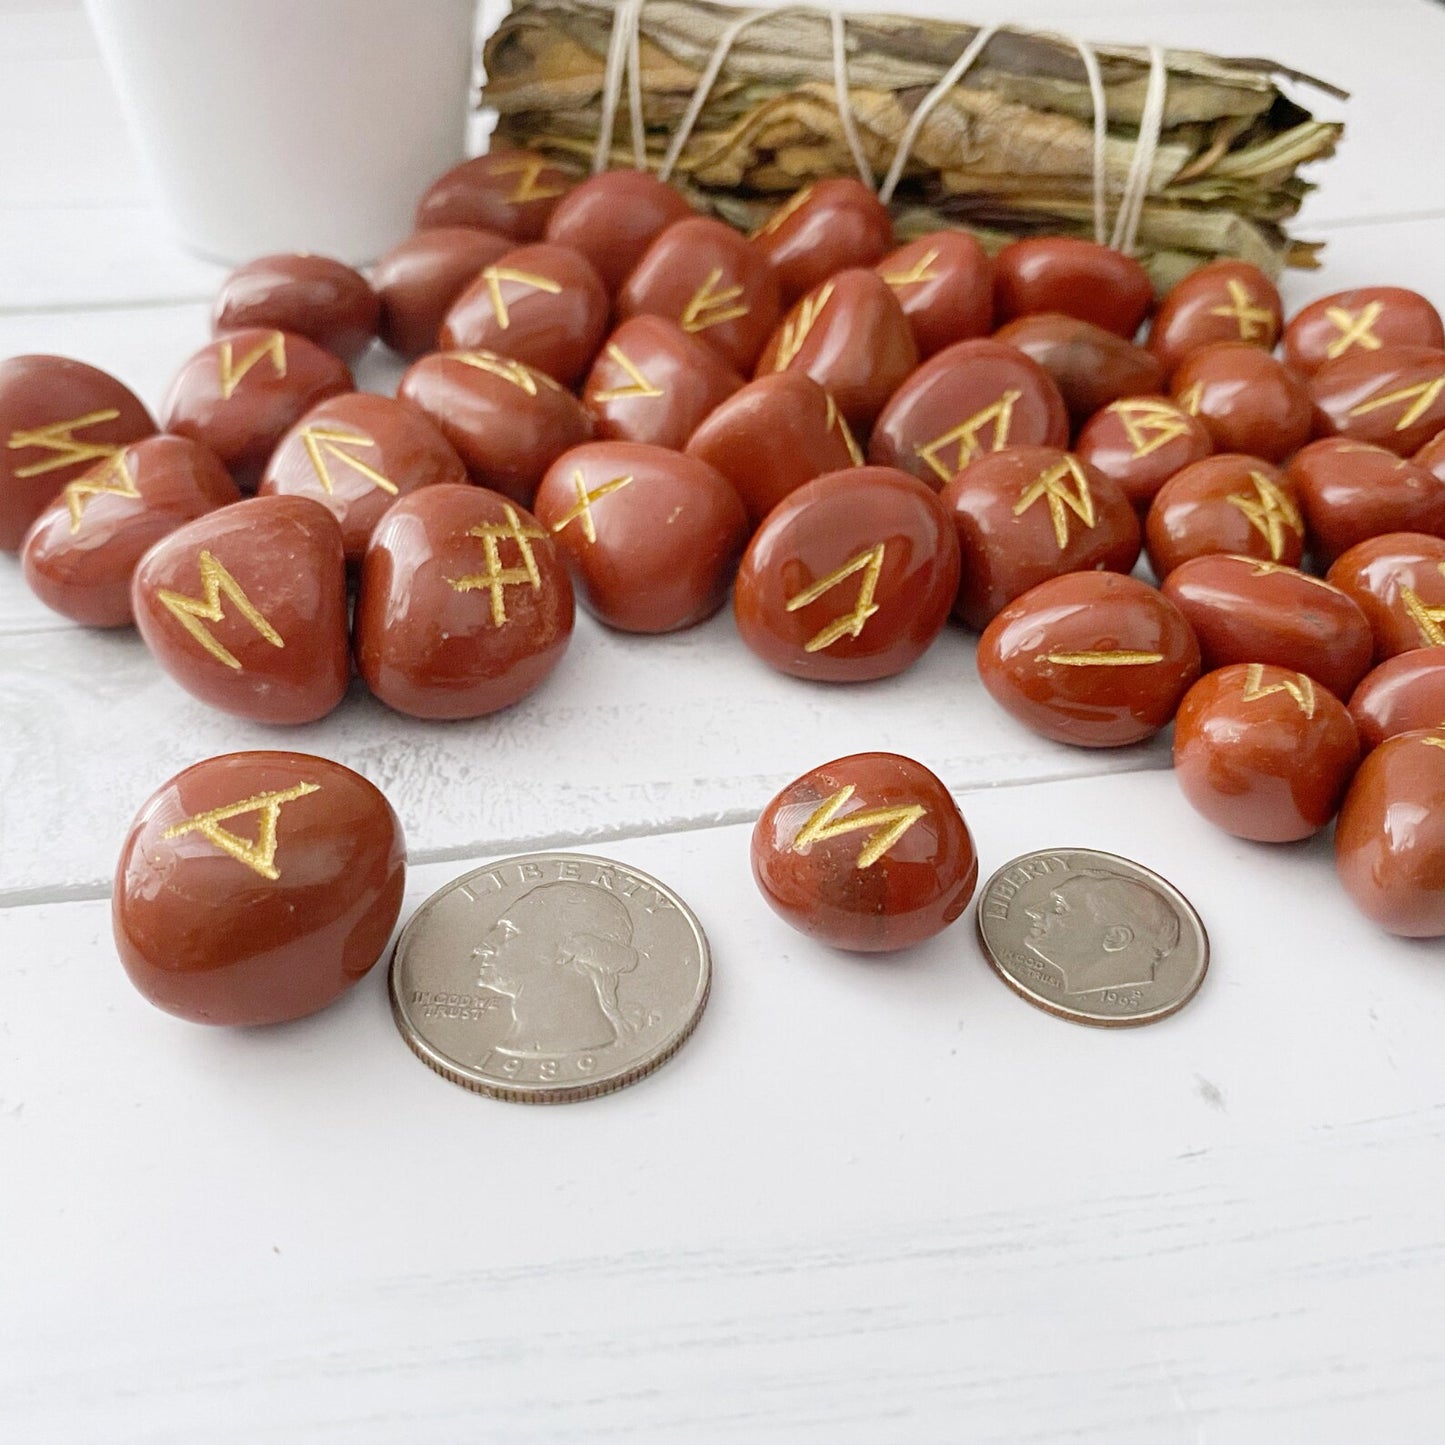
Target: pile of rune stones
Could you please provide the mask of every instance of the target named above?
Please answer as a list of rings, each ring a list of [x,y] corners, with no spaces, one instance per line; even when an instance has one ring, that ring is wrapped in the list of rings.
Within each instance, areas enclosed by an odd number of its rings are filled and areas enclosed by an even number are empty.
[[[220,289],[212,341],[181,365],[156,421],[121,382],[76,360],[27,355],[0,365],[0,539],[45,604],[87,626],[136,626],[159,664],[182,686],[221,710],[275,724],[310,722],[339,705],[355,669],[384,704],[418,718],[476,718],[519,701],[558,665],[573,629],[574,595],[608,627],[651,634],[694,626],[732,599],[740,637],[765,663],[795,677],[846,683],[901,673],[953,618],[979,634],[977,665],[989,694],[1032,730],[1078,747],[1128,746],[1175,722],[1176,771],[1189,802],[1232,834],[1264,842],[1303,839],[1334,819],[1340,879],[1365,914],[1399,935],[1445,935],[1445,336],[1438,311],[1419,293],[1383,285],[1324,298],[1285,323],[1277,287],[1252,264],[1223,260],[1195,271],[1158,302],[1137,260],[1078,238],[1025,238],[991,258],[966,231],[940,231],[896,248],[889,211],[857,180],[826,179],[794,195],[752,236],[692,212],[682,195],[646,172],[614,171],[580,181],[537,155],[507,149],[462,163],[424,192],[414,233],[363,274],[314,255],[274,255],[238,268]],[[355,391],[348,364],[377,339],[411,361],[394,398]],[[1142,550],[1158,586],[1133,576]]]

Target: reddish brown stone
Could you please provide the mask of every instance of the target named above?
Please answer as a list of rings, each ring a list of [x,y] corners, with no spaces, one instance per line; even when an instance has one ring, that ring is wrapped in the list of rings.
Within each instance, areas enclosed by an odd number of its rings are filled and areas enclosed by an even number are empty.
[[[959,551],[951,520],[935,493],[914,478],[887,468],[861,467],[820,477],[791,493],[775,507],[754,536],[744,556],[734,592],[735,617],[745,644],[772,667],[795,676],[824,681],[862,681],[898,674],[918,659],[943,627],[958,587]]]
[[[1170,389],[1176,402],[1206,425],[1217,451],[1246,453],[1275,463],[1285,460],[1310,439],[1314,411],[1308,386],[1287,367],[1261,348],[1245,342],[1215,343],[1192,350],[1174,370]]]
[[[31,524],[65,487],[95,465],[113,458],[122,447],[155,433],[156,426],[143,404],[118,380],[84,363],[59,356],[21,355],[0,362],[0,551],[17,552]]]
[[[1291,461],[1287,471],[1304,513],[1317,562],[1327,565],[1355,544],[1386,533],[1406,531],[1445,535],[1445,482],[1422,468],[1382,448],[1346,438],[1325,438],[1302,449]]]
[[[792,370],[811,376],[831,395],[852,428],[868,429],[893,393],[916,367],[918,358],[912,332],[892,289],[874,271],[857,268],[838,272],[804,295],[784,318],[763,351],[757,366],[757,376]]]
[[[368,393],[350,392],[327,400],[312,408],[282,439],[269,460],[259,490],[259,494],[306,496],[326,507],[340,523],[348,563],[359,563],[374,527],[396,498],[428,485],[467,482],[467,471],[459,456],[429,417],[408,402]]]
[[[1127,340],[1132,339],[1154,302],[1153,286],[1141,263],[1119,251],[1092,241],[1069,237],[1037,237],[1016,241],[1004,247],[995,258],[995,300],[1000,322],[1038,313],[1061,313],[1102,328]]]
[[[1445,730],[1405,732],[1384,742],[1363,761],[1342,807],[1335,833],[1336,870],[1347,893],[1363,913],[1387,932],[1412,938],[1445,936]]]
[[[940,231],[927,234],[893,251],[878,262],[874,268],[895,293],[911,326],[920,357],[925,360],[955,342],[987,336],[993,328],[993,263],[976,238],[962,231]]]
[[[755,879],[767,903],[795,929],[830,946],[860,952],[894,951],[936,935],[961,915],[974,892],[979,868],[973,842],[959,809],[943,783],[925,767],[909,758],[887,753],[863,753],[815,767],[785,787],[765,808],[752,834],[751,859]]]
[[[522,243],[540,239],[557,201],[569,190],[576,177],[535,153],[518,149],[498,149],[463,162],[438,177],[420,198],[415,217],[415,230],[462,226],[497,232]]]
[[[1317,412],[1316,429],[1379,446],[1405,458],[1413,455],[1445,428],[1445,351],[1423,346],[1399,345],[1372,351],[1352,351],[1322,365],[1310,381]]]
[[[1360,542],[1339,556],[1329,570],[1328,580],[1356,601],[1367,619],[1374,638],[1374,657],[1377,662],[1415,648],[1445,646],[1445,540],[1421,533],[1389,533]]]
[[[1151,326],[1148,345],[1170,374],[1190,352],[1216,342],[1243,342],[1270,352],[1280,337],[1283,312],[1278,290],[1266,274],[1250,262],[1222,260],[1204,265],[1181,280],[1165,296]]]
[[[554,379],[515,360],[484,351],[430,354],[416,361],[400,380],[398,396],[420,408],[437,426],[462,459],[472,481],[528,506],[547,467],[564,451],[592,437],[592,420],[577,400]]]
[[[1404,732],[1445,726],[1445,646],[1414,649],[1389,658],[1369,672],[1352,693],[1349,706],[1364,751],[1369,751],[1388,738]]]
[[[572,248],[544,243],[511,251],[484,267],[474,281],[458,296],[442,323],[438,341],[442,350],[485,350],[517,359],[570,387],[585,374],[605,336],[610,306],[605,288],[587,260]]]
[[[448,719],[481,717],[519,701],[543,683],[565,652],[574,624],[574,599],[565,564],[547,532],[532,515],[502,495],[476,486],[428,486],[395,503],[376,528],[364,559],[354,621],[356,654],[360,672],[375,695],[395,710],[420,718]]]
[[[1326,296],[1301,309],[1284,329],[1284,359],[1296,371],[1308,377],[1325,364],[1347,354],[1375,352],[1385,346],[1417,345],[1435,348],[1445,347],[1445,333],[1439,313],[1426,298],[1411,290],[1389,286],[1359,288]]]
[[[872,266],[894,246],[892,217],[870,188],[851,177],[822,179],[802,189],[781,204],[751,236],[751,243],[769,260],[780,280],[783,304],[788,306],[835,274],[849,268]]]
[[[1445,430],[1441,430],[1412,457],[1416,465],[1421,467],[1439,479],[1445,482]]]
[[[1358,763],[1360,751],[1354,723],[1342,702],[1307,675],[1263,663],[1232,664],[1199,679],[1185,696],[1176,716],[1173,750],[1175,773],[1185,798],[1208,820],[1232,835],[1260,842],[1290,842],[1310,836],[1332,820]]]
[[[716,349],[728,363],[743,373],[750,372],[781,315],[781,293],[776,272],[756,246],[722,222],[708,217],[693,217],[668,226],[649,247],[616,298],[616,315],[621,321],[640,314],[661,315],[678,323],[684,331]]]
[[[353,362],[369,345],[376,332],[380,308],[379,298],[366,278],[345,263],[326,257],[300,253],[265,256],[233,270],[223,283],[213,308],[212,329],[215,335],[246,329],[280,330],[305,337],[347,362]]]
[[[1214,447],[1209,433],[1202,423],[1164,396],[1134,396],[1121,399],[1094,415],[1078,435],[1074,453],[1119,484],[1136,508],[1146,509],[1166,481],[1185,467],[1210,455]]]
[[[919,367],[895,393],[879,417],[867,449],[870,463],[905,470],[937,489],[978,456],[1019,445],[1067,446],[1069,434],[1068,414],[1056,384],[1043,368],[1014,348],[992,340],[971,340],[952,345]]]
[[[410,359],[436,349],[441,325],[454,302],[485,267],[516,247],[512,239],[496,233],[465,227],[440,227],[415,233],[379,259],[372,269],[372,284],[380,301],[378,336],[389,348]]]
[[[254,491],[266,461],[284,433],[318,402],[354,388],[350,371],[338,358],[304,337],[275,330],[254,329],[232,332],[197,351],[182,367],[171,384],[161,410],[162,429],[203,443],[221,459],[243,491]]]
[[[187,692],[224,711],[263,722],[291,724],[315,721],[330,712],[343,698],[350,678],[347,630],[345,566],[340,527],[330,512],[307,497],[270,496],[251,499],[204,515],[176,529],[150,549],[134,572],[131,603],[141,635],[156,660]]]
[[[805,374],[786,372],[760,378],[744,387],[722,403],[703,421],[687,444],[687,453],[711,465],[730,481],[744,502],[754,527],[784,498],[815,477],[863,463],[863,457],[843,416],[827,393]]]
[[[1000,328],[994,340],[1015,347],[1039,363],[1057,383],[1075,427],[1080,427],[1097,412],[1122,397],[1158,391],[1164,384],[1164,371],[1153,355],[1104,328],[1061,313],[1038,313],[1021,317]]]
[[[1162,589],[1188,620],[1198,639],[1205,672],[1236,663],[1262,662],[1307,674],[1336,696],[1345,700],[1371,664],[1372,644],[1368,622],[1353,600],[1333,585],[1282,564],[1240,556],[1212,555],[1190,559],[1171,572]]]
[[[1185,617],[1164,595],[1134,578],[1106,572],[1073,573],[1046,581],[1013,601],[991,621],[979,640],[977,656],[980,679],[995,701],[1031,730],[1054,740],[1086,747],[1115,747],[1144,740],[1169,723],[1182,696],[1200,673],[1199,647]]]
[[[115,876],[112,911],[116,947],[130,980],[151,1003],[186,1020],[217,1025],[272,1025],[302,1017],[327,1006],[367,973],[382,955],[400,911],[405,881],[405,850],[400,823],[386,799],[370,782],[336,762],[298,752],[239,752],[195,763],[162,786],[141,808],[124,843]]]
[[[746,511],[731,484],[706,463],[661,447],[627,442],[595,442],[566,452],[546,474],[536,496],[536,514],[567,558],[582,603],[605,624],[628,632],[657,633],[689,627],[714,614],[723,604],[749,533]]]
[[[1228,454],[1208,457],[1184,468],[1162,486],[1148,512],[1145,537],[1151,568],[1161,580],[1190,558],[1224,553],[1239,554],[1296,567],[1301,562],[1305,541],[1305,527],[1292,482],[1275,467],[1255,456]]]
[[[1005,605],[1042,581],[1065,573],[1092,570],[1131,571],[1140,550],[1140,526],[1131,504],[1116,485],[1075,457],[1054,447],[1017,447],[978,458],[943,488],[941,500],[952,516],[961,551],[961,577],[953,614],[975,630],[981,630]]]
[[[692,215],[691,205],[677,190],[646,171],[620,169],[585,178],[559,199],[547,223],[546,240],[574,248],[588,259],[610,294],[616,293],[656,237],[671,224]]]
[[[634,317],[617,328],[600,351],[586,379],[582,402],[596,420],[597,433],[601,438],[681,449],[704,418],[743,385],[743,379],[711,348],[693,338],[665,318],[647,315]]]
[[[21,549],[24,575],[32,590],[48,607],[84,625],[109,628],[132,625],[131,582],[137,564],[149,547],[184,523],[240,499],[240,493],[221,462],[200,444],[176,436],[156,436],[131,444],[76,478],[36,520]]]

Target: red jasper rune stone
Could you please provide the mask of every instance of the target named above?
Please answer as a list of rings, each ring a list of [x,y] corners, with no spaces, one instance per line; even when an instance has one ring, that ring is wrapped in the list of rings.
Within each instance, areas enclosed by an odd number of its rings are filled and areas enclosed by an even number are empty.
[[[367,973],[382,955],[399,914],[404,890],[405,850],[400,823],[384,796],[365,778],[335,762],[297,752],[232,753],[194,764],[166,783],[144,804],[129,831],[117,866],[112,904],[114,937],[121,961],[137,989],[154,1005],[190,1021],[221,1025],[269,1025],[303,1017],[327,1006]]]
[[[1289,842],[1313,835],[1333,818],[1361,755],[1355,726],[1343,703],[1304,674],[1259,662],[1229,666],[1207,674],[1194,684],[1181,702],[1175,723],[1173,754],[1176,777],[1187,800],[1204,817],[1232,835],[1262,842]]]
[[[1244,261],[1222,260],[1205,265],[1187,275],[1166,294],[1154,319],[1147,344],[1170,374],[1190,352],[1216,342],[1243,342],[1270,352],[1280,336],[1283,312],[1279,293],[1273,282],[1257,267]]]
[[[1212,438],[1201,422],[1163,396],[1135,396],[1120,399],[1093,416],[1079,433],[1074,450],[1076,455],[1119,484],[1136,508],[1145,510],[1166,481],[1185,467],[1212,454]]]
[[[1057,741],[1090,747],[1115,747],[1144,740],[1169,723],[1182,696],[1200,673],[1199,648],[1188,622],[1171,601],[1138,579],[1107,572],[1072,573],[1042,583],[1009,604],[988,625],[978,643],[978,669],[983,684],[998,703],[1031,730]]]
[[[132,605],[142,638],[161,666],[188,692],[219,709],[262,722],[293,724],[315,721],[331,711],[344,695],[350,679],[344,559],[340,527],[330,512],[307,497],[257,497],[211,512],[174,530],[147,553],[133,574]]]
[[[388,706],[415,717],[441,719],[480,717],[515,703],[539,686],[563,657],[574,626],[574,596],[565,565],[549,535],[533,515],[497,493],[475,486],[427,486],[395,503],[375,531],[364,559],[354,621],[357,662],[368,687]]]
[[[596,419],[598,435],[606,439],[638,442],[681,450],[704,418],[743,385],[743,378],[714,351],[665,318],[647,315],[631,318],[614,331],[593,363],[583,390],[583,404]]]
[[[1328,570],[1328,581],[1351,597],[1363,611],[1374,637],[1374,656],[1377,663],[1397,654],[1419,648],[1445,646],[1445,539],[1419,533],[1395,532],[1367,539],[1346,550]]]
[[[1417,345],[1435,348],[1445,347],[1445,333],[1439,313],[1431,303],[1417,292],[1398,287],[1367,287],[1336,293],[1322,298],[1301,309],[1286,326],[1283,339],[1285,360],[1297,372],[1308,377],[1326,363],[1352,352],[1371,352],[1394,345]]]
[[[348,563],[359,563],[376,523],[397,498],[429,485],[467,482],[467,471],[456,451],[426,415],[407,402],[365,392],[351,392],[329,399],[312,408],[282,439],[267,464],[258,494],[307,496],[329,509],[340,524]]]
[[[1385,740],[1402,732],[1445,726],[1445,647],[1428,647],[1400,653],[1384,661],[1364,677],[1350,698],[1349,709],[1359,732],[1362,747],[1366,752]]]
[[[50,355],[19,355],[0,362],[0,551],[17,552],[31,523],[68,485],[96,464],[111,460],[125,445],[154,434],[156,426],[140,400],[115,378],[82,362]]]
[[[131,580],[140,559],[154,543],[188,521],[240,499],[240,493],[221,462],[202,445],[176,436],[154,436],[132,444],[78,476],[38,518],[23,544],[22,561],[26,580],[43,603],[78,622],[98,628],[132,625]]]
[[[501,233],[520,243],[539,240],[557,202],[573,184],[575,177],[536,153],[518,149],[498,149],[458,164],[433,181],[419,201],[414,222],[417,231],[438,227],[465,226]]]
[[[1410,937],[1445,936],[1445,729],[1405,732],[1382,743],[1363,761],[1342,807],[1335,833],[1336,871],[1350,898],[1366,916],[1390,933]]]
[[[411,359],[437,348],[441,323],[457,298],[487,265],[516,247],[512,239],[496,233],[464,227],[439,227],[414,233],[380,258],[372,268],[372,283],[380,302],[378,336],[389,348]]]
[[[925,359],[957,341],[987,336],[993,328],[993,263],[979,242],[969,232],[940,231],[924,235],[885,256],[874,268],[896,295],[912,329],[920,357]]]
[[[230,333],[200,349],[184,364],[172,382],[161,411],[162,429],[200,442],[214,452],[228,468],[242,490],[254,491],[268,457],[284,433],[311,407],[330,396],[353,390],[352,375],[342,361],[306,338],[276,330],[249,329]]]
[[[212,334],[252,328],[283,331],[303,336],[347,362],[353,361],[367,348],[376,332],[381,302],[369,282],[359,272],[335,259],[307,254],[283,254],[261,257],[232,271],[223,282],[212,311]]]
[[[1191,351],[1174,370],[1170,389],[1176,402],[1207,427],[1217,451],[1246,453],[1277,463],[1289,457],[1310,439],[1314,414],[1308,385],[1281,362],[1255,345],[1239,341],[1210,344]]]
[[[1374,444],[1406,458],[1420,450],[1445,427],[1445,352],[1431,347],[1398,344],[1373,351],[1352,351],[1322,365],[1310,381],[1317,412],[1317,425],[1327,432]]]
[[[750,241],[770,261],[781,283],[783,304],[788,306],[833,275],[849,268],[872,266],[894,246],[892,216],[869,187],[851,176],[820,180],[799,190],[751,234]]]
[[[583,604],[604,623],[624,631],[658,633],[693,626],[721,608],[749,533],[746,511],[731,484],[706,463],[664,448],[628,442],[595,442],[564,453],[546,474],[536,496],[535,512],[568,559]]]
[[[745,504],[754,527],[786,496],[816,477],[863,463],[863,457],[845,420],[830,396],[812,379],[799,373],[785,372],[758,378],[717,406],[695,431],[686,448],[688,454],[710,464],[731,482]]]
[[[1057,386],[1042,366],[1014,348],[992,340],[970,340],[948,347],[923,364],[898,388],[878,418],[868,449],[870,463],[905,470],[937,489],[981,454],[1021,445],[1067,446],[1069,434],[1069,416]]]
[[[1155,293],[1147,272],[1138,261],[1110,247],[1073,237],[1041,237],[1021,239],[1004,247],[995,258],[995,297],[1000,322],[1038,313],[1061,313],[1097,326],[1127,340],[1132,339],[1153,303]]]
[[[546,240],[573,248],[582,253],[592,265],[610,294],[615,294],[655,238],[670,225],[693,214],[689,202],[677,190],[644,170],[614,170],[585,178],[558,200],[547,223]]]
[[[816,478],[782,500],[755,534],[743,558],[734,593],[735,618],[744,643],[772,667],[795,676],[825,681],[862,681],[894,675],[914,663],[943,628],[959,582],[959,550],[952,523],[937,494],[916,479],[887,468],[861,467]]]
[[[858,952],[890,952],[934,936],[961,916],[976,886],[978,863],[970,832],[948,789],[931,771],[909,758],[887,753],[862,753],[817,766],[787,786],[766,806],[754,830],[750,852],[754,876],[767,903],[796,930],[835,947]]]

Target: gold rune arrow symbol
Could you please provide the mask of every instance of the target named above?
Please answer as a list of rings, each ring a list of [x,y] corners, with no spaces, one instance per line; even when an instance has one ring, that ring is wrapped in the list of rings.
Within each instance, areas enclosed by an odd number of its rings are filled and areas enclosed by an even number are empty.
[[[748,315],[749,305],[739,301],[745,289],[741,283],[718,289],[723,273],[722,267],[715,267],[689,301],[681,314],[680,321],[683,330],[690,334]]]
[[[363,477],[372,485],[394,496],[398,494],[398,487],[380,471],[342,449],[346,446],[373,448],[377,445],[374,439],[362,433],[350,433],[333,428],[311,425],[303,428],[300,436],[310,461],[325,492],[329,495],[334,494],[334,484],[325,457],[330,456]]]

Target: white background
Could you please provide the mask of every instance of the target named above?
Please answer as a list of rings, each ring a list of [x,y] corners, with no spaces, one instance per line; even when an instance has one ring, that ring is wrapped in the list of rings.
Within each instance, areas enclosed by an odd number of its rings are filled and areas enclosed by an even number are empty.
[[[87,634],[43,610],[0,557],[0,1440],[97,1442],[683,1440],[1226,1442],[1436,1441],[1445,1400],[1445,948],[1387,939],[1353,912],[1336,887],[1327,840],[1270,850],[1214,833],[1177,796],[1165,745],[1087,753],[1033,739],[981,695],[968,638],[952,631],[905,677],[845,690],[776,677],[742,649],[727,615],[677,638],[625,639],[581,619],[570,654],[544,689],[504,716],[430,726],[393,716],[358,692],[323,724],[281,732],[207,712],[159,674],[134,636]],[[109,941],[108,876],[130,815],[167,776],[200,756],[258,745],[314,750],[359,768],[385,789],[405,821],[414,866],[406,911],[463,869],[522,848],[588,845],[659,875],[695,906],[715,947],[715,996],[693,1040],[659,1074],[623,1093],[575,1107],[530,1110],[473,1097],[427,1072],[394,1035],[380,969],[322,1016],[268,1031],[205,1031],[159,1014],[129,988]],[[912,753],[956,789],[986,873],[1032,847],[1100,846],[1155,866],[1195,901],[1214,938],[1214,965],[1199,998],[1176,1018],[1141,1031],[1091,1032],[1033,1011],[990,975],[965,920],[935,942],[889,961],[835,955],[790,933],[756,897],[746,863],[750,821],[777,786],[814,763],[868,747]],[[175,249],[148,198],[82,15],[67,5],[0,0],[0,353],[65,352],[116,372],[154,406],[179,362],[206,339],[206,304],[221,273]],[[1424,0],[1112,0],[1020,7],[970,0],[967,14],[1279,59],[1352,89],[1351,105],[1303,96],[1350,131],[1297,229],[1329,241],[1324,270],[1287,278],[1287,307],[1353,284],[1400,283],[1445,301],[1445,10]],[[398,369],[374,358],[362,380],[385,390]]]

